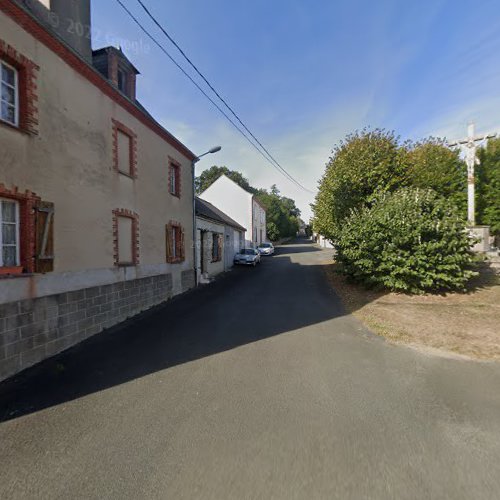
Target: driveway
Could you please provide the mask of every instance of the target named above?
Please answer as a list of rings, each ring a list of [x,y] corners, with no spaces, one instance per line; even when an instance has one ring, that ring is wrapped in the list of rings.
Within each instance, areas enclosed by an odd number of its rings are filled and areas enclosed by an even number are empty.
[[[373,335],[344,311],[327,284],[321,267],[331,253],[301,241],[281,247],[257,268],[238,268],[216,282],[175,300],[140,319],[100,335],[0,386],[0,485],[0,498],[95,499],[193,499],[334,499],[499,499],[500,491],[500,365],[434,357],[403,347],[390,345]]]

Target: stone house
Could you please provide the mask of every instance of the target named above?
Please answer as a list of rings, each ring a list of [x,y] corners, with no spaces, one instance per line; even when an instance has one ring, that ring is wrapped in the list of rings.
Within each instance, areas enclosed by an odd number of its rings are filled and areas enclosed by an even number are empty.
[[[210,202],[225,213],[239,224],[247,229],[245,240],[245,245],[255,247],[262,243],[267,241],[266,222],[266,210],[253,194],[248,192],[225,175],[222,175],[200,195],[200,198]]]
[[[244,244],[244,238],[246,229],[216,207],[207,201],[197,197],[196,200],[196,221],[197,235],[196,244],[198,249],[197,256],[197,271],[200,283],[206,281],[220,273],[228,270],[233,266],[234,256]]]
[[[193,221],[193,153],[152,118],[136,99],[136,82],[138,71],[122,51],[111,46],[92,52],[90,36],[90,0],[1,0],[0,5],[0,63],[1,67],[0,152],[0,375],[1,380],[96,333],[194,286]],[[84,36],[62,27],[83,26]]]

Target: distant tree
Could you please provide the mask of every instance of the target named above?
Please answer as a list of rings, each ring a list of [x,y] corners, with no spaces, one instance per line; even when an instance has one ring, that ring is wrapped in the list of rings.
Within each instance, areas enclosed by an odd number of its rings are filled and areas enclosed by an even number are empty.
[[[492,234],[500,238],[500,139],[488,140],[487,146],[479,150],[479,158],[481,162],[477,169],[477,178],[476,176],[477,188],[476,199],[477,205],[478,223],[483,224],[490,225]]]
[[[256,195],[258,199],[266,209],[267,233],[269,238],[273,241],[283,238],[293,236],[296,234],[299,228],[299,221],[300,211],[296,206],[294,200],[281,196],[280,192],[276,185],[272,185],[269,191],[262,189],[258,190]]]
[[[255,193],[257,190],[252,187],[247,179],[238,171],[231,170],[225,166],[216,166],[214,165],[200,174],[195,180],[196,193],[200,194],[213,184],[221,175],[225,175],[235,182],[248,192]]]
[[[449,149],[443,140],[436,138],[430,138],[416,143],[407,143],[402,147],[403,161],[405,168],[405,185],[422,189],[431,189],[456,205],[465,221],[467,214],[467,169],[464,161],[460,159],[459,152]]]

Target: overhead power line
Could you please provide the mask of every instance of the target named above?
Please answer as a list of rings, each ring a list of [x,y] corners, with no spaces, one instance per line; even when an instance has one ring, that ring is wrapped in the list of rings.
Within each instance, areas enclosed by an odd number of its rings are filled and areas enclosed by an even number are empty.
[[[116,0],[120,5],[141,29],[169,58],[198,89],[217,109],[246,140],[275,168],[298,187],[311,193],[313,192],[306,188],[282,167],[267,149],[248,128],[234,111],[215,89],[184,52],[153,15],[141,0],[137,0],[139,4],[154,23],[177,49],[224,105],[253,139],[253,142],[243,131],[227,114],[198,84],[151,34],[130,11],[121,0]],[[255,143],[261,148],[260,150]]]
[[[285,170],[266,148],[249,129],[230,106],[192,61],[186,54],[172,37],[160,23],[146,6],[142,0],[136,0],[149,17],[168,39],[173,44],[183,57],[214,93],[223,104],[263,150],[282,173],[299,187],[303,189],[306,189]]]
[[[116,0],[117,2],[125,11],[153,43],[159,47],[159,48],[172,62],[196,87],[219,111],[236,129],[263,157],[266,161],[270,161],[264,154],[246,135],[243,130],[240,129],[225,112],[199,85],[184,69],[169,53],[146,29],[127,7],[126,7],[121,0]]]

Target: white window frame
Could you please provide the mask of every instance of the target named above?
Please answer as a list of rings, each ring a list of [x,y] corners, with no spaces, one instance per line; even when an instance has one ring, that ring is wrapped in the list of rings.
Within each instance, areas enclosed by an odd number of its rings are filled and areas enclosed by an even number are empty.
[[[15,118],[13,123],[5,119],[1,115],[1,105],[2,101],[1,96],[1,88],[0,91],[0,121],[19,128],[19,73],[17,69],[3,60],[4,59],[0,59],[0,85],[4,84],[12,88],[12,86],[1,79],[1,67],[4,66],[8,68],[14,72],[14,114]]]
[[[15,214],[16,222],[15,220],[16,230],[16,262],[15,266],[20,266],[20,216],[19,201],[7,198],[0,198],[0,267],[6,267],[3,262],[3,233],[2,229],[3,223],[3,216],[2,212],[3,208],[3,202],[14,203],[15,207]]]

